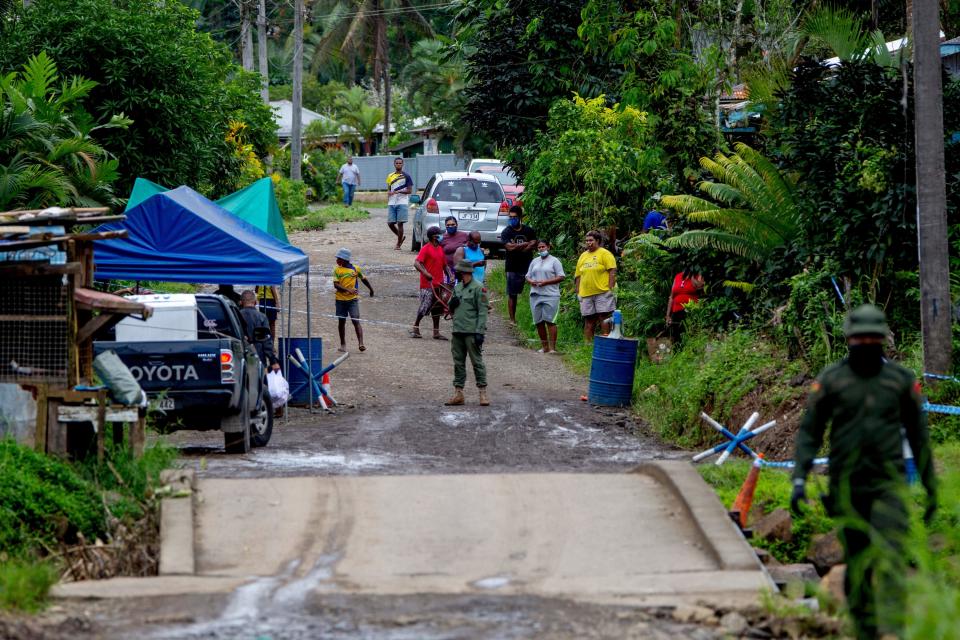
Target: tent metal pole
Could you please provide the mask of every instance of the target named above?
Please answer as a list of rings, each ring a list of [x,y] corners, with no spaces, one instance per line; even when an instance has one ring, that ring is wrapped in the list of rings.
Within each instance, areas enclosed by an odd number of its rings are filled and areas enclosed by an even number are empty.
[[[313,361],[312,356],[312,326],[310,291],[310,272],[308,267],[306,274],[306,302],[307,324],[307,341],[308,339],[307,349],[308,353],[307,358],[308,364],[307,368],[309,372],[308,377],[312,374]],[[312,381],[308,381],[308,392],[309,396],[310,412],[314,413],[314,407],[313,386]]]

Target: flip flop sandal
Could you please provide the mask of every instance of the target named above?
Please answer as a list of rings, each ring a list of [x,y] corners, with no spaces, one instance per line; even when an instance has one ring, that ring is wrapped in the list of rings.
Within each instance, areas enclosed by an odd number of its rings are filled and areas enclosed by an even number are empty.
[[[448,338],[442,335],[438,334],[433,336],[433,339],[438,340],[444,341],[448,341]]]
[[[416,339],[422,338],[422,334],[419,334],[421,333],[410,330],[408,333],[409,337],[414,338],[418,338]]]
[[[359,351],[362,352],[366,350],[366,347],[364,345],[360,345],[359,347]]]

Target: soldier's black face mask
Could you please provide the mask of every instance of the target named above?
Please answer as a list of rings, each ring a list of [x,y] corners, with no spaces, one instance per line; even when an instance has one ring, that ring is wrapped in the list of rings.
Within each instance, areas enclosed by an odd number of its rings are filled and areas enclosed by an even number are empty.
[[[849,346],[849,362],[852,369],[859,375],[868,376],[876,375],[882,367],[883,363],[884,353],[882,344],[859,344]]]

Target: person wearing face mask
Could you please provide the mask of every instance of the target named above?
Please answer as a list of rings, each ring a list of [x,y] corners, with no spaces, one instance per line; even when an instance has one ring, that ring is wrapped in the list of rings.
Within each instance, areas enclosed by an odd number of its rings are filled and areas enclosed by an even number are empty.
[[[508,308],[510,323],[516,324],[515,314],[518,296],[522,293],[526,281],[525,277],[536,247],[537,241],[536,231],[531,227],[522,223],[522,210],[520,206],[515,205],[509,209],[508,226],[501,234],[501,240],[506,251],[505,262],[505,269],[508,299]]]
[[[421,249],[413,265],[420,275],[419,303],[416,319],[409,333],[410,338],[422,338],[419,326],[421,320],[428,315],[432,317],[433,329],[433,338],[439,340],[448,340],[440,332],[440,318],[443,310],[437,296],[442,295],[442,285],[446,275],[452,282],[452,274],[446,265],[443,252],[439,242],[441,232],[438,226],[431,226],[426,233],[428,241]]]
[[[454,256],[454,264],[458,264],[463,260],[469,261],[474,267],[473,275],[472,279],[483,285],[485,276],[486,256],[481,248],[481,235],[479,231],[471,231],[468,235],[467,243],[458,249]]]
[[[556,352],[557,332],[556,318],[560,301],[560,291],[559,284],[566,278],[561,262],[551,254],[549,241],[541,239],[537,243],[538,257],[533,258],[526,274],[526,281],[531,285],[530,304],[532,314],[542,346],[538,353],[549,353]]]
[[[797,515],[806,499],[805,482],[829,424],[829,493],[823,500],[829,514],[840,524],[839,534],[847,565],[844,589],[858,640],[902,638],[906,605],[904,548],[910,520],[903,496],[907,494],[902,438],[903,430],[914,455],[921,481],[927,493],[925,520],[929,523],[936,511],[936,481],[920,385],[911,371],[884,358],[883,345],[889,333],[884,313],[874,305],[862,305],[848,314],[843,326],[848,345],[848,357],[825,368],[814,381],[796,439],[794,486],[790,508]]]
[[[446,265],[452,274],[456,263],[455,255],[457,251],[467,243],[468,237],[467,233],[459,230],[457,218],[453,216],[447,216],[444,222],[445,228],[445,232],[440,240],[440,245],[443,249]]]

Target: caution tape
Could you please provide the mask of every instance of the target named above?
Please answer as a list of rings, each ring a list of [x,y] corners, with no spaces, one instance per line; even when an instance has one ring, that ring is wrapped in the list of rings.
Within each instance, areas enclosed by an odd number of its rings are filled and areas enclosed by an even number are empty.
[[[921,407],[925,411],[932,413],[938,413],[950,415],[960,415],[960,407],[957,407],[945,405],[934,404],[927,402]]]
[[[761,463],[763,467],[782,468],[793,468],[796,466],[795,461],[770,461],[762,459]],[[813,460],[813,465],[821,466],[829,464],[829,458],[817,458]]]

